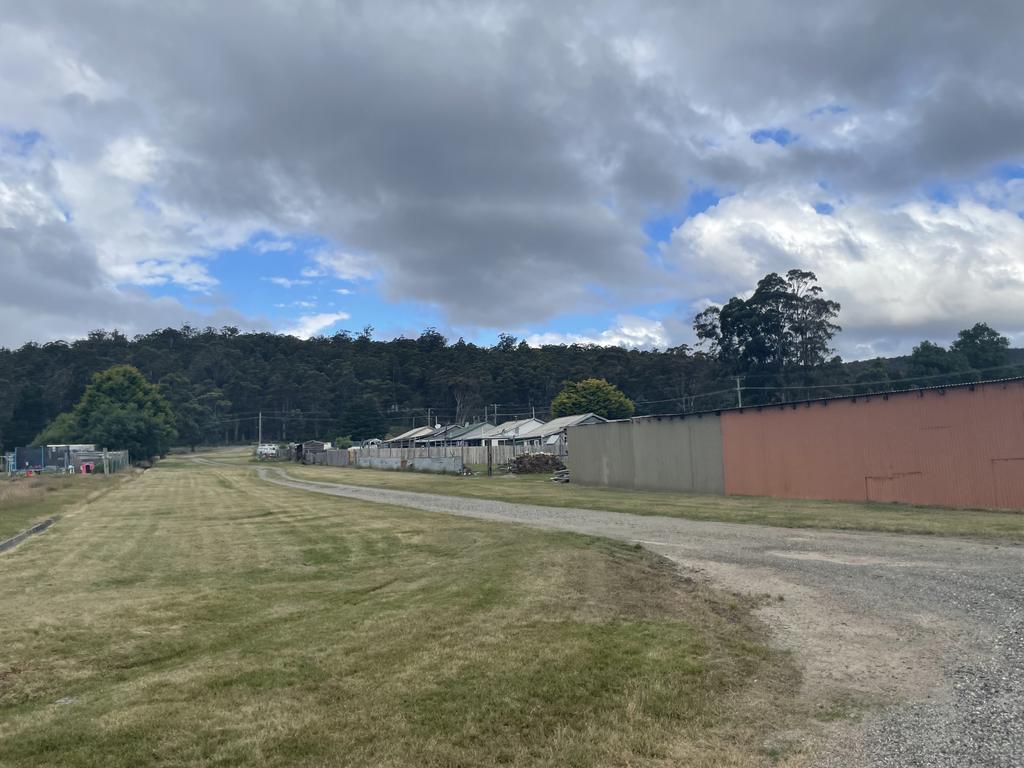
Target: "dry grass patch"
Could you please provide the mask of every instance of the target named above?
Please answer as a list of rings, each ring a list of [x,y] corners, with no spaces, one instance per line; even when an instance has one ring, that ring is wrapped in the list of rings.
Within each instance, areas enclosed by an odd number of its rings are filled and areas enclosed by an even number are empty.
[[[246,468],[203,466],[174,459],[0,560],[0,598],[7,612],[0,638],[0,765],[411,766],[772,765],[785,758],[774,734],[799,724],[798,674],[789,656],[772,648],[744,599],[712,592],[641,549],[598,539],[449,517],[301,492],[257,482]]]
[[[118,482],[120,478],[97,475],[77,476],[55,475],[35,475],[31,477],[0,478],[0,541],[15,535],[36,523],[83,502],[93,494],[108,489]]]

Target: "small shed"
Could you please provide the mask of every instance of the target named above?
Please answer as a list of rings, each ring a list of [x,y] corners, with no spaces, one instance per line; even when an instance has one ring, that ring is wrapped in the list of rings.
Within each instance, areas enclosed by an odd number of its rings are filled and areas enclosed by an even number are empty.
[[[310,440],[298,444],[296,448],[296,461],[307,463],[311,463],[311,457],[315,454],[322,453],[330,444],[322,441]]]

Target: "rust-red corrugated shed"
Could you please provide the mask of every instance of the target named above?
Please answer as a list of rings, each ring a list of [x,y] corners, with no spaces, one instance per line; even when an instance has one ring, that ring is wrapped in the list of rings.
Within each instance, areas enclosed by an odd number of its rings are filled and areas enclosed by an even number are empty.
[[[1024,509],[1024,381],[1009,381],[913,392],[812,402],[723,412],[721,416],[726,494],[907,503],[967,508],[974,507]]]

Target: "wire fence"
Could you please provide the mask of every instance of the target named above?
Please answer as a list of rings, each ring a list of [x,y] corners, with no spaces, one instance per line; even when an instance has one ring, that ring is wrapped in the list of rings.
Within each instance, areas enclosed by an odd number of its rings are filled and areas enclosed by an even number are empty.
[[[48,446],[44,447],[20,447],[2,456],[2,470],[6,475],[57,474],[112,474],[123,471],[130,467],[130,456],[127,450],[118,451],[77,449],[69,446]]]

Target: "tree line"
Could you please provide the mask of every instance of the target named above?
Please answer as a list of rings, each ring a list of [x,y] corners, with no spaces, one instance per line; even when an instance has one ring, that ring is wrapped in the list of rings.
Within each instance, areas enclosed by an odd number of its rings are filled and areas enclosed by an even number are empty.
[[[746,405],[1011,375],[1009,340],[983,323],[963,331],[949,349],[924,341],[909,357],[845,363],[832,350],[841,307],[827,298],[812,272],[765,275],[748,298],[737,297],[694,318],[698,345],[656,350],[632,350],[592,345],[548,345],[537,348],[504,333],[492,347],[450,340],[431,327],[415,338],[375,340],[372,328],[303,340],[273,333],[244,333],[235,328],[167,328],[130,338],[116,331],[97,330],[80,340],[25,345],[16,350],[0,349],[0,444],[5,450],[34,441],[61,414],[71,414],[95,374],[121,364],[135,367],[168,404],[176,443],[191,446],[256,440],[261,426],[266,440],[281,441],[347,435],[359,440],[427,424],[552,415],[552,402],[567,383],[601,378],[618,387],[635,405],[636,415],[725,408],[737,404],[737,382]],[[572,396],[555,401],[555,413],[563,413]]]

